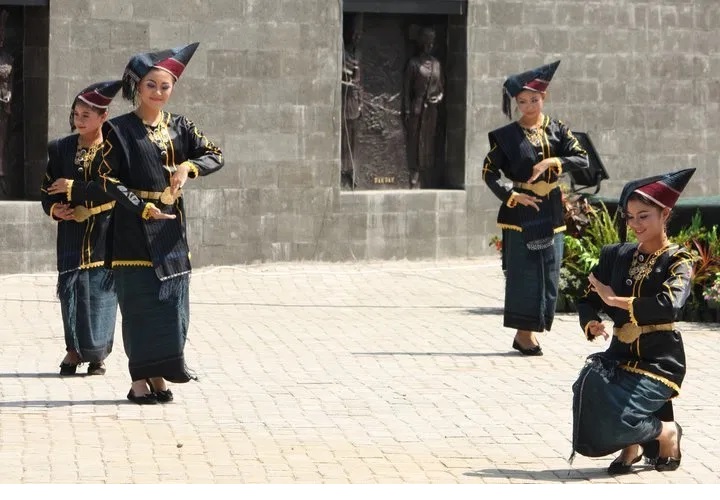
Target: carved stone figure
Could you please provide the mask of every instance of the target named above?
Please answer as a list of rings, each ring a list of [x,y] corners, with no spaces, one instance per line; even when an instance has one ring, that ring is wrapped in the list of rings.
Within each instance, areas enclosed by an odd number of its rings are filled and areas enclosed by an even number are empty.
[[[442,101],[444,92],[443,77],[440,61],[431,54],[435,41],[435,30],[430,27],[423,27],[415,37],[418,49],[418,54],[409,60],[406,67],[403,91],[403,117],[405,122],[407,146],[407,159],[411,189],[418,189],[424,186],[428,188],[430,176],[435,165],[435,144],[438,113],[438,105]]]
[[[12,94],[12,82],[13,58],[9,52],[5,49],[5,27],[8,16],[8,12],[4,10],[0,13],[0,178],[7,174],[5,166],[6,164],[5,152],[8,138],[8,131],[10,123],[11,104]]]
[[[360,50],[358,46],[362,32],[362,14],[355,14],[348,21],[347,29],[344,29],[344,42],[342,76],[342,113],[341,156],[341,187],[354,189],[356,185],[355,178],[356,149],[355,145],[358,121],[362,114],[362,94],[360,64]]]

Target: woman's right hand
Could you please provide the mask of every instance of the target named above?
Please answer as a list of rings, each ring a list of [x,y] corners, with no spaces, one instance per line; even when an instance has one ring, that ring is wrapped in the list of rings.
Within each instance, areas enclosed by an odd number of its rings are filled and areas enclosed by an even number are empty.
[[[543,201],[539,198],[523,193],[517,193],[514,198],[515,202],[524,206],[530,206],[534,208],[538,211],[540,210],[538,204]]]
[[[175,219],[176,215],[172,214],[168,214],[161,211],[160,209],[153,205],[148,207],[147,211],[147,215],[149,219],[157,220],[166,219]]]
[[[52,208],[52,216],[57,219],[65,221],[74,220],[74,212],[70,205],[66,203],[56,203]]]
[[[603,323],[596,320],[591,320],[587,325],[587,329],[590,334],[594,337],[602,336],[606,341],[609,337],[609,334],[605,331],[605,326]]]

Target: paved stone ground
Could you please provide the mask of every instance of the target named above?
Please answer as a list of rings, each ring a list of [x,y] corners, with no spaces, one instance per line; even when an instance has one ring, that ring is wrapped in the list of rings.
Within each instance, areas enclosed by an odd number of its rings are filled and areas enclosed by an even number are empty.
[[[0,482],[95,482],[324,483],[720,483],[720,455],[715,441],[720,432],[720,333],[715,325],[682,323],[690,370],[676,406],[677,419],[684,425],[683,466],[673,474],[648,470],[614,479],[603,473],[611,458],[591,459],[579,456],[570,468],[571,386],[587,354],[605,347],[584,341],[573,315],[559,314],[554,331],[541,337],[545,357],[523,358],[510,349],[512,333],[502,328],[502,277],[496,257],[469,261],[338,264],[301,263],[199,269],[191,283],[191,325],[186,355],[201,381],[174,387],[176,403],[143,408],[124,400],[130,384],[118,324],[116,350],[109,359],[107,376],[59,378],[56,371],[64,350],[59,305],[54,298],[55,275],[0,276]]]

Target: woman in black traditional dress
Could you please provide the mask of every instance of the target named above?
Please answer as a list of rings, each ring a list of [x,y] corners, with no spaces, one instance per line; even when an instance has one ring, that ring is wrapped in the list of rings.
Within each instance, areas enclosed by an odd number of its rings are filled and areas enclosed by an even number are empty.
[[[79,133],[49,142],[47,170],[41,186],[41,200],[44,211],[58,222],[57,242],[58,296],[60,301],[65,336],[66,354],[60,365],[60,375],[74,375],[79,364],[88,362],[88,375],[103,375],[106,371],[104,361],[112,350],[117,307],[117,299],[112,282],[112,272],[104,268],[107,234],[114,202],[92,179],[100,164],[103,141],[102,126],[108,115],[108,106],[121,87],[121,81],[96,83],[82,90],[73,101],[70,117],[71,130]]]
[[[485,159],[482,173],[484,181],[502,203],[497,218],[498,225],[502,230],[502,264],[506,279],[504,314],[504,327],[517,329],[512,347],[524,355],[543,355],[535,333],[550,330],[553,322],[558,292],[559,274],[564,245],[563,232],[565,228],[561,193],[558,180],[562,172],[588,168],[587,155],[566,124],[543,113],[546,90],[560,62],[555,62],[508,78],[503,84],[503,112],[511,119],[511,98],[515,99],[521,115],[518,120],[489,133],[490,151]],[[510,180],[511,184],[504,182],[502,175]]]
[[[189,297],[190,255],[186,232],[186,214],[182,189],[186,181],[218,171],[224,163],[221,151],[187,118],[163,110],[175,85],[198,45],[194,44],[154,53],[146,53],[133,56],[126,67],[123,79],[123,97],[134,102],[137,109],[109,121],[104,159],[99,176],[103,188],[118,202],[113,225],[113,244],[108,260],[114,272],[122,318],[123,339],[133,386],[126,397],[139,405],[171,402],[174,396],[165,381],[184,383],[196,378],[185,364],[184,349],[189,323]]]
[[[692,257],[687,250],[669,242],[665,227],[671,210],[696,169],[684,170],[629,182],[621,193],[619,207],[624,218],[620,233],[621,243],[602,248],[599,263],[590,274],[588,291],[577,301],[580,324],[588,340],[610,335],[598,313],[605,312],[614,323],[614,334],[608,350],[590,356],[573,387],[573,451],[592,458],[623,450],[607,469],[610,474],[628,473],[644,454],[652,459],[656,470],[665,471],[678,469],[681,459],[680,442],[683,429],[674,421],[670,400],[679,395],[686,370],[686,364],[682,336],[673,324],[691,292]],[[637,243],[625,243],[626,224],[637,236]],[[655,449],[649,457],[648,449]]]

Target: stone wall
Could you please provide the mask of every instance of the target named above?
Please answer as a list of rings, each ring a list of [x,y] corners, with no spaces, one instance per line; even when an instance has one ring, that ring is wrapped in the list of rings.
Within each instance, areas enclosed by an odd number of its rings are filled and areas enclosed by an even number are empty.
[[[340,95],[339,88],[341,9],[339,0],[198,0],[177,2],[65,0],[50,2],[50,74],[48,135],[64,135],[71,96],[90,81],[119,77],[131,53],[201,41],[201,45],[177,87],[169,109],[189,116],[224,149],[227,164],[221,172],[192,183],[187,195],[191,244],[195,266],[274,260],[433,259],[476,256],[493,252],[488,240],[498,232],[494,224],[498,203],[483,183],[480,172],[487,149],[487,132],[505,122],[500,109],[501,84],[506,76],[558,58],[563,59],[552,85],[546,110],[577,130],[588,131],[612,178],[603,185],[602,194],[615,195],[627,179],[687,166],[700,168],[688,194],[716,194],[720,185],[717,132],[720,127],[720,52],[714,39],[720,23],[720,3],[713,0],[605,0],[601,1],[549,0],[469,0],[467,26],[457,17],[450,18],[450,56],[467,74],[467,82],[448,82],[448,106],[460,106],[467,92],[466,122],[448,124],[449,158],[464,160],[465,179],[455,179],[458,189],[420,192],[400,191],[340,192],[339,188]],[[20,259],[0,261],[0,274],[53,268],[47,261],[54,249],[52,223],[44,219],[38,202],[0,206],[10,222],[0,221],[0,252],[38,250]],[[113,113],[125,112],[130,107],[118,100]],[[45,235],[30,242],[30,233]]]

